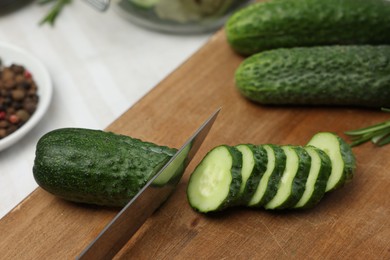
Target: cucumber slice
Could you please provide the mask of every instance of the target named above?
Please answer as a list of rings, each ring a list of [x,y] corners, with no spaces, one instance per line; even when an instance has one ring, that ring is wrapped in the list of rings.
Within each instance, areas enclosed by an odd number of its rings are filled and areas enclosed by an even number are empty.
[[[308,144],[309,145],[316,147],[324,151],[329,157],[331,161],[332,166],[332,170],[329,179],[327,183],[326,192],[333,190],[340,187],[344,185],[344,183],[352,179],[354,171],[356,167],[356,162],[350,146],[341,138],[333,133],[327,132],[319,132],[312,137]]]
[[[276,194],[278,190],[278,186],[285,170],[286,164],[286,155],[284,151],[280,146],[274,145],[270,145],[274,152],[275,156],[275,168],[272,173],[268,181],[267,188],[264,195],[259,204],[264,205],[268,203]]]
[[[242,180],[241,176],[242,160],[242,154],[234,147],[223,145],[216,147],[206,154],[206,155],[191,175],[188,183],[187,192],[188,201],[192,208],[200,212],[207,212],[220,210],[232,205],[234,205],[239,197],[241,184]]]
[[[255,192],[251,199],[248,203],[248,206],[254,207],[258,207],[262,206],[273,198],[277,191],[277,187],[285,168],[286,156],[284,152],[280,147],[273,145],[262,145],[263,149],[267,152],[267,162],[266,171],[263,175]]]
[[[252,197],[257,188],[262,177],[267,168],[266,169],[268,159],[266,150],[260,146],[256,146],[251,144],[242,144],[235,147],[242,153],[242,168],[241,173],[242,177],[242,181],[240,189],[240,198],[238,202],[241,205],[246,205]]]
[[[284,209],[293,207],[300,199],[304,193],[306,181],[310,170],[311,159],[307,152],[302,147],[296,146],[282,146],[282,148],[286,154],[286,166],[282,177],[278,186],[278,190],[276,194],[265,206],[266,209]]]
[[[244,192],[248,180],[255,168],[255,160],[254,156],[253,147],[252,145],[242,144],[235,147],[242,153],[242,168],[241,173],[242,181],[239,192],[241,197]]]
[[[331,164],[330,158],[326,153],[319,149],[315,147],[311,146],[306,146],[305,149],[311,158],[311,166],[308,178],[306,183],[305,190],[301,198],[298,202],[293,208],[308,208],[312,207],[318,203],[324,195],[328,180],[332,169]]]

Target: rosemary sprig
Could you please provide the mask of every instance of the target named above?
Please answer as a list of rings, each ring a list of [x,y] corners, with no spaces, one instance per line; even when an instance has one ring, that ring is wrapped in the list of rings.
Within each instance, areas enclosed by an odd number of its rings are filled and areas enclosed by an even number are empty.
[[[66,5],[70,3],[71,3],[72,0],[39,0],[38,3],[42,5],[45,4],[52,2],[55,2],[53,6],[47,15],[40,21],[40,25],[47,23],[48,23],[53,26],[57,17],[64,7]]]
[[[358,129],[344,132],[345,134],[351,138],[352,142],[350,145],[353,147],[361,144],[371,140],[371,142],[378,146],[382,146],[390,143],[390,120],[383,122],[370,126]],[[390,109],[386,108],[382,108],[382,111],[386,112],[390,112]]]

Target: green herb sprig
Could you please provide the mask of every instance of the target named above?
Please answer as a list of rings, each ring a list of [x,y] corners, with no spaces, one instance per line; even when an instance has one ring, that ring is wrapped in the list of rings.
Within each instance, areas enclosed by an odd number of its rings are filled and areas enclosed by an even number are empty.
[[[65,5],[69,4],[73,0],[39,0],[38,3],[42,5],[47,4],[53,2],[55,2],[53,6],[47,15],[40,21],[40,25],[47,23],[48,23],[53,26],[57,17],[63,9]]]
[[[346,135],[350,137],[352,141],[351,146],[354,147],[371,140],[372,143],[378,146],[382,146],[390,143],[390,120],[383,122],[370,126],[358,129],[344,132]],[[382,108],[382,111],[390,112],[390,109],[386,108]]]

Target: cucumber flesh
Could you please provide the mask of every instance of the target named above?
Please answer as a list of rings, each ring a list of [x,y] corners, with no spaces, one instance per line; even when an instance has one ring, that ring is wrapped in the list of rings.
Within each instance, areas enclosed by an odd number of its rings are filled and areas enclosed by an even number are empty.
[[[223,145],[211,150],[204,158],[191,175],[188,185],[187,192],[188,200],[192,208],[201,212],[206,212],[219,210],[231,205],[237,200],[241,184],[242,155],[236,148]]]
[[[327,192],[335,189],[343,185],[347,181],[352,178],[353,173],[355,166],[355,159],[349,145],[344,142],[341,138],[336,135],[332,133],[326,132],[321,132],[314,135],[308,144],[318,148],[324,151],[329,157],[331,161],[332,169],[327,185],[326,190]]]
[[[285,203],[288,199],[291,194],[292,186],[293,181],[298,171],[299,162],[299,158],[297,154],[293,148],[289,146],[283,146],[282,148],[286,155],[286,166],[279,184],[277,193],[265,206],[266,209],[275,209],[279,207]]]
[[[331,170],[331,163],[329,158],[326,153],[319,149],[311,146],[306,146],[305,149],[311,158],[311,165],[309,175],[305,186],[305,190],[301,198],[298,202],[293,208],[308,208],[313,206],[318,203],[325,193],[327,182],[329,178]]]

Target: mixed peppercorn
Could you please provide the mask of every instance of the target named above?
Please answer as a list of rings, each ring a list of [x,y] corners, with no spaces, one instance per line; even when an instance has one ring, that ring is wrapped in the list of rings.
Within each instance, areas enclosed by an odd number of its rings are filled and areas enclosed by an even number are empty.
[[[0,139],[4,138],[12,133],[22,126],[26,122],[27,122],[35,111],[38,103],[37,86],[33,79],[31,73],[22,66],[14,64],[8,67],[2,66],[0,60]]]

